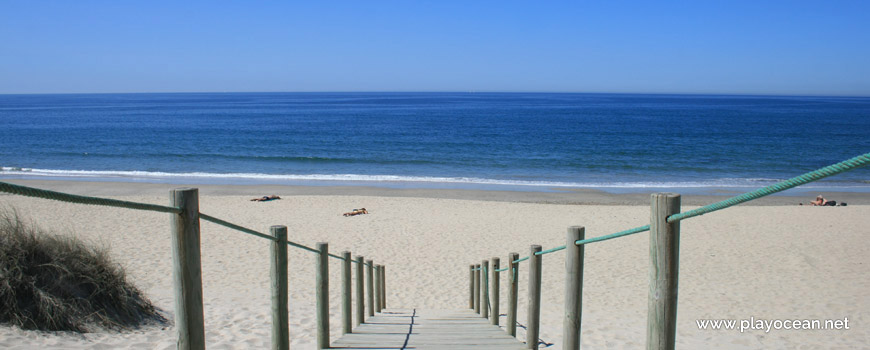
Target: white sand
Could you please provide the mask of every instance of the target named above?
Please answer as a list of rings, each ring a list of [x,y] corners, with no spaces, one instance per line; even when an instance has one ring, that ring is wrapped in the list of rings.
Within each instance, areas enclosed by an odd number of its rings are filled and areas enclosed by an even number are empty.
[[[852,349],[866,347],[870,340],[870,240],[870,206],[858,205],[820,208],[792,206],[740,206],[682,222],[677,347],[687,349]],[[505,260],[509,251],[527,255],[530,244],[541,244],[545,249],[564,244],[566,228],[571,225],[585,225],[588,238],[648,224],[649,206],[604,206],[541,204],[426,198],[395,198],[371,196],[298,196],[277,192],[286,199],[263,203],[247,201],[263,193],[253,191],[248,196],[203,195],[200,211],[264,232],[276,224],[288,225],[291,240],[311,246],[320,241],[329,242],[332,253],[348,250],[387,265],[388,306],[406,308],[467,308],[468,265],[496,256]],[[269,253],[267,241],[205,222],[201,223],[206,340],[210,349],[267,348],[270,340]],[[168,214],[79,205],[3,194],[0,205],[11,206],[43,227],[57,230],[108,246],[112,256],[127,269],[129,278],[171,317],[173,304]],[[582,347],[640,349],[645,343],[648,278],[648,234],[639,234],[586,247]],[[82,336],[26,331],[0,326],[0,349],[117,349],[170,349],[175,347],[175,329],[151,327],[128,333],[99,332]],[[291,348],[314,349],[314,254],[290,248]],[[561,349],[564,252],[544,255],[541,339]],[[850,330],[774,330],[770,331],[698,330],[695,319],[750,319],[842,319],[848,317]],[[334,340],[340,332],[339,261],[331,258],[331,329]],[[525,323],[527,264],[521,264],[519,322]],[[113,198],[167,205],[168,196],[148,193]],[[372,214],[342,218],[342,212],[365,206]],[[506,312],[507,276],[502,274],[502,313]]]

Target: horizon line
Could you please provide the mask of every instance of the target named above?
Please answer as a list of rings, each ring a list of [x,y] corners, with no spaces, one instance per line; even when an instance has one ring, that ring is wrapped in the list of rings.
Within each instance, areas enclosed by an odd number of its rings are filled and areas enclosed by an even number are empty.
[[[572,91],[500,91],[496,90],[476,91],[452,91],[448,90],[418,91],[363,90],[337,91],[321,90],[323,91],[199,91],[127,92],[44,92],[0,93],[0,96],[17,95],[122,95],[145,94],[265,94],[269,93],[280,94],[325,94],[329,93],[340,94],[375,94],[379,93],[386,94],[399,94],[403,93],[414,94],[444,94],[448,93],[461,94],[573,94],[606,95],[672,95],[695,96],[739,96],[762,97],[830,97],[853,98],[870,98],[869,95],[810,94],[764,93],[749,93],[727,92],[712,93],[690,92],[594,92]]]

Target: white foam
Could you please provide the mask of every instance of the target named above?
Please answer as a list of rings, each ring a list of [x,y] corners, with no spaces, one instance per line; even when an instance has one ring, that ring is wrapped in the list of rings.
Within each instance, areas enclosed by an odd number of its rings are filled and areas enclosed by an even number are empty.
[[[274,174],[252,173],[217,173],[195,172],[181,173],[138,171],[113,171],[40,169],[9,167],[0,167],[0,176],[18,176],[28,178],[50,177],[73,178],[136,180],[140,181],[176,179],[218,181],[244,180],[264,182],[315,181],[413,183],[432,183],[482,185],[588,188],[705,188],[714,187],[723,188],[756,187],[769,185],[782,180],[767,178],[727,178],[704,181],[620,182],[579,182],[533,181],[479,178],[475,177],[443,177],[423,176],[340,174]],[[869,187],[861,184],[837,184],[837,187]]]

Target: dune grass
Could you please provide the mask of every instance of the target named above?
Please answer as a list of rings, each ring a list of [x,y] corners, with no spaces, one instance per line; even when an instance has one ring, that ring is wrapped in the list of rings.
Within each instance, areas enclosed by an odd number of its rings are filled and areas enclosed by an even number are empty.
[[[94,247],[72,237],[57,235],[24,222],[16,212],[8,210],[0,210],[0,323],[13,325],[30,330],[90,332],[102,329],[121,330],[135,328],[147,324],[164,324],[168,322],[143,294],[137,288],[127,281],[122,267],[111,261],[106,250]]]

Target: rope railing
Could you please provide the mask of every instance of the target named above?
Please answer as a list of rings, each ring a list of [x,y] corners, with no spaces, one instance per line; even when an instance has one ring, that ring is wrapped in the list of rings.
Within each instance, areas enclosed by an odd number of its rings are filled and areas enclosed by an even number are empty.
[[[650,323],[649,328],[659,330],[651,337],[648,333],[648,342],[657,344],[651,348],[672,349],[673,342],[667,345],[675,333],[675,315],[669,315],[666,310],[676,310],[676,282],[669,282],[669,279],[676,276],[676,261],[677,253],[672,242],[679,234],[679,229],[667,226],[686,219],[710,213],[770,195],[851,170],[870,165],[870,152],[838,163],[818,169],[790,179],[679,214],[679,195],[669,194],[653,195],[651,223],[658,217],[658,231],[653,231],[650,243],[651,264],[655,264],[650,271],[656,271],[656,281],[651,280],[651,292],[655,288],[655,298],[650,297]],[[573,227],[569,229],[569,238],[572,234],[570,230],[579,230],[584,233],[577,234],[564,245],[541,251],[539,246],[534,246],[529,256],[517,259],[517,254],[511,252],[510,264],[504,268],[492,270],[498,272],[511,270],[513,264],[518,264],[531,258],[565,250],[570,246],[580,249],[579,253],[574,250],[569,250],[572,263],[579,265],[579,275],[572,276],[570,270],[566,283],[572,279],[579,278],[569,289],[578,291],[578,295],[566,296],[565,348],[574,348],[579,346],[579,291],[582,291],[582,247],[589,244],[627,236],[652,230],[653,225],[645,225],[606,235],[585,239],[585,230],[581,227]],[[470,271],[483,271],[483,289],[471,284],[470,289],[473,297],[481,293],[489,296],[488,280],[485,267],[481,266]],[[529,294],[532,301],[532,284],[540,282],[540,270],[529,275],[531,279],[534,274],[536,281],[530,281]],[[540,261],[538,257],[529,267],[540,269]],[[577,311],[570,316],[569,301]],[[573,324],[577,329],[569,329],[568,324]],[[509,318],[511,313],[516,314],[516,310],[509,310]],[[512,275],[516,276],[517,270],[513,268]]]
[[[4,182],[0,182],[0,192],[4,192],[18,195],[81,204],[117,207],[130,209],[151,211],[169,213],[180,214],[183,209],[176,207],[164,206],[152,204],[133,202],[111,199],[76,195],[12,184]]]
[[[682,213],[676,214],[668,217],[667,221],[670,223],[706,214],[766,196],[812,182],[847,171],[862,167],[870,164],[870,152],[848,160],[806,173],[802,175],[750,192],[702,207]]]
[[[830,165],[778,183],[736,196],[692,210],[670,216],[667,220],[670,223],[706,214],[760,198],[851,170],[870,164],[870,152],[836,164]],[[642,226],[602,236],[576,241],[575,246],[604,241],[643,232],[649,231],[650,225]],[[535,253],[535,255],[543,255],[563,250],[567,247],[563,245]],[[514,261],[519,262],[528,260],[529,256]]]
[[[23,196],[53,200],[72,203],[125,208],[129,209],[150,211],[179,214],[182,212],[182,208],[150,204],[96,197],[77,195],[13,184],[4,182],[0,182],[0,192],[4,192]],[[220,219],[210,215],[200,212],[199,215],[201,219],[235,230],[272,241],[277,241],[275,237]],[[318,250],[292,241],[287,241],[288,245],[314,253],[320,253]],[[346,260],[342,257],[331,253],[327,256],[341,260]],[[350,260],[354,263],[360,263],[354,260]],[[366,262],[362,265],[368,265]]]
[[[176,282],[176,325],[178,329],[178,344],[185,344],[184,348],[204,348],[204,326],[202,322],[202,300],[193,297],[202,293],[200,257],[199,228],[195,222],[199,219],[268,240],[272,243],[271,275],[272,280],[273,348],[289,349],[289,337],[287,327],[288,298],[287,289],[287,260],[286,247],[290,246],[318,254],[317,275],[318,282],[317,295],[318,348],[329,348],[328,293],[328,285],[324,283],[328,269],[325,259],[334,258],[342,261],[342,333],[351,333],[350,296],[350,263],[358,264],[358,294],[362,291],[359,279],[362,274],[363,265],[367,267],[370,316],[386,307],[385,267],[358,256],[359,261],[351,259],[348,251],[344,252],[345,257],[329,253],[327,243],[318,243],[319,250],[286,239],[286,226],[272,226],[272,236],[200,212],[198,208],[198,191],[194,189],[172,190],[172,202],[178,206],[166,206],[71,194],[0,182],[0,192],[72,203],[105,206],[177,214],[173,219],[173,243],[174,256],[173,260]],[[358,310],[363,309],[364,298],[357,298]],[[358,311],[358,324],[365,321]],[[374,292],[377,302],[371,307],[371,302]],[[374,291],[371,287],[373,281],[378,287]]]
[[[201,219],[232,229],[245,233],[258,237],[273,241],[278,241],[278,239],[272,236],[264,234],[248,228],[243,227],[239,225],[228,222],[200,212],[199,216]],[[306,247],[302,246],[303,249],[306,249],[316,253],[320,253],[313,249]],[[287,244],[290,244],[289,240]]]

